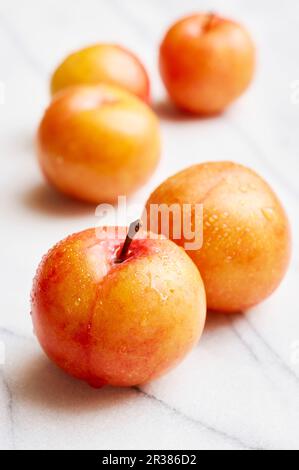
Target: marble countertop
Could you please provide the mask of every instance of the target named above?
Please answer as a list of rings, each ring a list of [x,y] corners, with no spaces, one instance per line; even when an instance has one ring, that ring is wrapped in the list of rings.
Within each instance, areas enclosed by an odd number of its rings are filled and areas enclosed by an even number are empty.
[[[0,387],[0,449],[248,449],[299,448],[299,309],[298,305],[299,167],[299,6],[295,1],[225,0],[202,1],[158,0],[51,0],[36,1],[2,0],[0,6],[1,66],[0,70],[1,242]],[[36,164],[34,146],[35,129],[49,99],[48,84],[50,73],[67,52],[82,46],[102,40],[122,43],[142,56],[151,74],[156,110],[161,118],[163,138],[163,155],[159,169],[151,180],[131,201],[132,213],[135,203],[143,204],[153,188],[167,176],[192,163],[210,160],[228,159],[251,166],[269,181],[282,199],[292,222],[294,245],[292,262],[287,276],[279,289],[267,301],[243,315],[209,315],[205,332],[199,345],[179,367],[161,379],[139,389],[93,389],[67,376],[48,361],[41,351],[32,331],[29,298],[33,276],[41,257],[54,243],[68,234],[96,224],[94,209],[62,198],[50,191],[45,185]],[[158,75],[156,63],[159,40],[169,23],[181,15],[201,8],[219,12],[233,17],[247,25],[256,41],[258,50],[258,69],[254,85],[225,115],[212,119],[191,119],[172,112],[164,102],[165,94]]]

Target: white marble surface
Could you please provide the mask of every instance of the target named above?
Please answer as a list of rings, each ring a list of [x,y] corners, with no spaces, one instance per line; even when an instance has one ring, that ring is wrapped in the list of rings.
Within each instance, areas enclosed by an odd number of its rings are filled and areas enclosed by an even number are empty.
[[[0,106],[1,206],[0,415],[0,448],[35,449],[117,449],[156,448],[191,449],[299,448],[299,324],[298,289],[299,107],[291,87],[299,77],[299,5],[294,0],[234,0],[211,1],[189,0],[42,0],[0,0],[0,80],[4,86],[4,99]],[[32,279],[39,260],[49,247],[69,233],[96,224],[93,208],[67,201],[48,191],[36,166],[33,138],[38,121],[48,100],[48,78],[53,68],[68,51],[99,40],[121,42],[142,56],[151,73],[156,106],[161,116],[163,139],[163,157],[159,169],[149,183],[130,201],[143,203],[153,188],[167,176],[189,164],[206,160],[229,159],[246,164],[257,170],[272,183],[287,208],[293,226],[294,248],[292,264],[283,284],[270,299],[242,316],[210,316],[202,341],[182,365],[165,377],[141,389],[104,389],[97,391],[64,375],[44,357],[33,335],[29,311],[29,296]],[[202,9],[221,12],[244,22],[252,32],[258,46],[259,60],[255,82],[249,92],[222,117],[206,120],[184,119],[167,112],[163,106],[164,93],[156,68],[157,45],[167,25],[182,14]]]

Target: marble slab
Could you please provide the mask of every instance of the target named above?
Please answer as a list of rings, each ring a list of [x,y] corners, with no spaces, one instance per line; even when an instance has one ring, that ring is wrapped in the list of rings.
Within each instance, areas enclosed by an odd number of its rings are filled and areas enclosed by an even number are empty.
[[[36,1],[2,0],[0,4],[0,117],[1,259],[0,282],[1,289],[0,332],[0,449],[7,449],[289,449],[299,449],[299,314],[298,301],[299,131],[299,101],[296,93],[299,77],[299,6],[295,1],[225,0],[204,1],[156,0],[51,0]],[[97,224],[94,209],[62,198],[49,190],[45,185],[36,164],[34,144],[35,129],[49,99],[48,80],[52,70],[68,51],[96,41],[121,42],[144,58],[153,82],[154,106],[161,119],[163,138],[163,156],[158,170],[149,183],[130,201],[132,216],[137,215],[136,203],[143,205],[152,189],[167,176],[190,164],[208,160],[229,159],[253,167],[271,183],[284,203],[292,222],[294,245],[292,263],[284,282],[272,297],[246,314],[233,316],[209,315],[205,333],[199,345],[181,365],[166,376],[142,388],[95,390],[66,376],[45,358],[32,331],[29,300],[32,279],[41,256],[57,241],[68,234]],[[226,114],[213,119],[192,119],[180,116],[167,105],[157,69],[157,47],[166,27],[176,18],[199,8],[221,12],[246,24],[256,40],[258,53],[258,69],[254,85]]]

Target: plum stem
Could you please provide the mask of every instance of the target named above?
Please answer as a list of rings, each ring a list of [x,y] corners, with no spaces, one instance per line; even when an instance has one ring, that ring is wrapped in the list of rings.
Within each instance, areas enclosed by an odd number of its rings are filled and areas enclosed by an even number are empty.
[[[208,12],[204,25],[204,29],[207,30],[210,28],[216,15],[214,12],[210,12],[209,14]]]
[[[128,230],[127,235],[121,250],[115,261],[117,263],[122,263],[126,258],[129,249],[133,239],[136,234],[140,229],[142,226],[142,222],[139,218],[137,220],[131,223]]]

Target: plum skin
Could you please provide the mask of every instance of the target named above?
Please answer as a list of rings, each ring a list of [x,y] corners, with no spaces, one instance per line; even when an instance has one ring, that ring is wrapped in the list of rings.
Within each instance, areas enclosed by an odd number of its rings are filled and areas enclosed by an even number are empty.
[[[163,374],[183,359],[200,338],[204,326],[206,311],[206,301],[203,283],[196,267],[182,249],[163,237],[155,240],[138,238],[133,240],[127,261],[115,265],[115,254],[123,242],[121,238],[113,240],[98,240],[94,228],[73,235],[56,245],[43,259],[36,274],[32,291],[32,318],[36,334],[42,347],[51,360],[68,373],[97,387],[107,384],[115,386],[132,386],[147,382]]]
[[[203,246],[199,249],[186,251],[198,267],[205,285],[208,309],[225,312],[241,312],[259,303],[266,298],[278,287],[284,276],[289,263],[291,251],[291,236],[288,218],[278,198],[271,188],[258,174],[242,165],[231,162],[210,162],[192,166],[174,175],[162,183],[152,194],[146,204],[148,219],[147,229],[152,229],[150,221],[150,204],[203,204]],[[183,236],[174,242],[184,247],[185,240]],[[162,233],[161,223],[158,227],[158,233]]]
[[[150,101],[150,81],[147,73],[143,65],[137,57],[130,51],[116,44],[99,43],[76,51],[67,56],[62,63],[58,66],[53,75],[51,81],[51,93],[53,95],[68,87],[79,85],[95,85],[104,83],[120,87],[135,95],[147,103]]]

